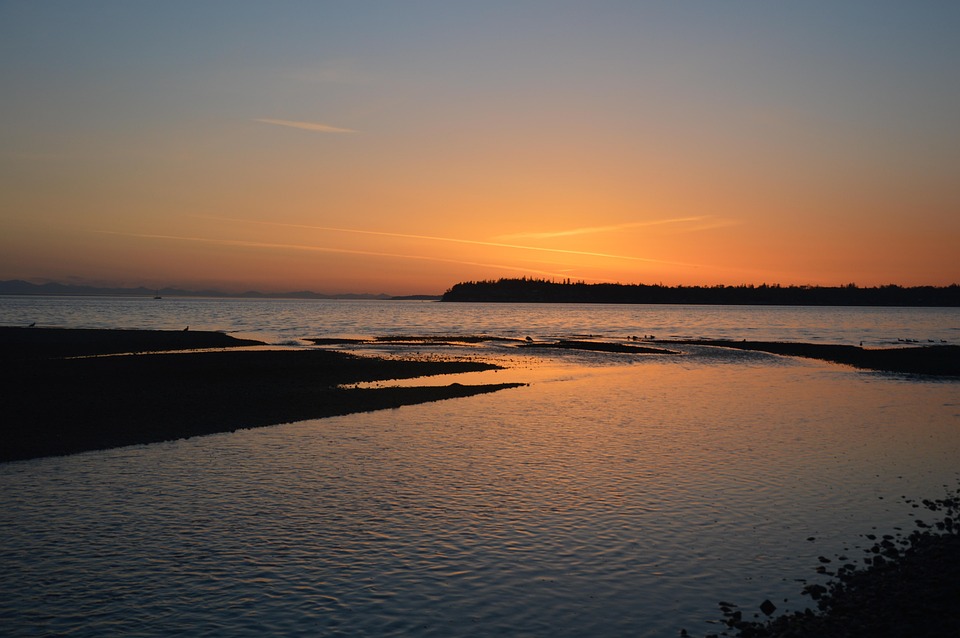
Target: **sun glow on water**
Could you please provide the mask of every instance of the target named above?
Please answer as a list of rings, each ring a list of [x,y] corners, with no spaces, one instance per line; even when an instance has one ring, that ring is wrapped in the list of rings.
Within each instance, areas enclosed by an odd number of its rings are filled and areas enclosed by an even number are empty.
[[[203,628],[232,635],[324,633],[350,635],[452,635],[469,626],[473,635],[676,635],[680,628],[706,634],[719,616],[717,601],[732,599],[746,608],[770,597],[782,610],[807,606],[794,578],[816,579],[817,556],[851,552],[861,534],[913,528],[916,513],[897,498],[936,498],[956,482],[960,441],[955,382],[860,371],[824,362],[677,344],[678,356],[519,348],[520,342],[567,337],[615,342],[630,334],[685,332],[715,336],[803,336],[830,343],[925,332],[957,336],[957,309],[663,307],[216,300],[179,300],[158,306],[151,299],[0,299],[0,324],[29,312],[44,323],[163,326],[185,318],[211,328],[301,338],[326,334],[441,335],[507,334],[508,340],[395,339],[363,344],[360,352],[494,359],[508,369],[441,381],[461,383],[524,382],[526,386],[469,398],[156,444],[0,465],[0,558],[0,615],[10,636],[34,635],[38,626],[55,633],[171,635]]]

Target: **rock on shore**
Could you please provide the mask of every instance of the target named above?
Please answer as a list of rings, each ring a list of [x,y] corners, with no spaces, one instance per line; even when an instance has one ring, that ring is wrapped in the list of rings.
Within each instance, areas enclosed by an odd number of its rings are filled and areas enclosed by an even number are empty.
[[[918,529],[907,536],[866,537],[874,543],[865,550],[861,566],[848,561],[840,566],[826,585],[808,585],[803,591],[814,603],[816,608],[773,617],[769,620],[744,620],[744,612],[729,603],[720,603],[728,630],[711,636],[736,636],[742,638],[938,638],[960,635],[960,523],[956,520],[960,509],[960,498],[954,493],[943,499],[914,503],[914,507],[935,512],[939,520],[929,523],[917,519]]]

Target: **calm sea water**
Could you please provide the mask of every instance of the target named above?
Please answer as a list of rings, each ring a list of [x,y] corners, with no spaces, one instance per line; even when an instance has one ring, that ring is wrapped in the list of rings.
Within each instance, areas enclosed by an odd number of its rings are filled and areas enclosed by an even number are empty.
[[[900,498],[936,498],[957,485],[960,456],[960,383],[862,371],[820,362],[686,346],[679,357],[539,352],[534,356],[502,344],[435,348],[448,356],[479,356],[503,362],[509,370],[458,376],[462,383],[521,379],[531,385],[490,395],[152,445],[0,465],[0,626],[4,635],[417,636],[676,636],[683,627],[695,635],[717,630],[718,600],[740,603],[749,615],[768,597],[782,610],[807,607],[798,578],[817,579],[818,556],[862,558],[863,534],[913,529],[919,513]],[[482,334],[538,338],[593,334],[612,340],[637,335],[795,340],[889,346],[905,339],[960,342],[960,311],[947,309],[487,305],[404,302],[77,299],[0,297],[1,325],[215,329],[287,345],[317,336]]]
[[[274,343],[295,342],[306,337],[404,335],[477,335],[550,337],[588,334],[614,338],[648,334],[663,338],[688,338],[786,340],[873,345],[894,345],[904,340],[960,343],[960,311],[956,308],[895,308],[642,305],[493,304],[414,302],[214,299],[174,298],[34,297],[0,296],[0,325],[31,325],[54,327],[181,329],[217,330]]]

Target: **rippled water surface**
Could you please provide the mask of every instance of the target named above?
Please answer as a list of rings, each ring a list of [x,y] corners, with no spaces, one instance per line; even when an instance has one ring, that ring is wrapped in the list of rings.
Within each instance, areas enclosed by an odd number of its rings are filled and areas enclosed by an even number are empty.
[[[737,602],[749,612],[767,597],[781,609],[806,607],[797,578],[813,578],[818,556],[843,553],[859,561],[860,533],[913,529],[915,512],[900,498],[936,498],[957,485],[960,456],[960,395],[957,382],[864,372],[820,362],[688,347],[680,357],[564,353],[523,357],[495,349],[482,351],[511,367],[479,378],[527,381],[528,386],[489,395],[158,444],[0,465],[0,634],[18,636],[52,635],[555,636],[676,636],[683,627],[695,635],[717,630],[718,600]],[[263,330],[284,340],[329,333],[372,334],[508,332],[537,335],[591,333],[645,332],[637,320],[645,309],[509,308],[489,311],[491,331],[479,329],[483,313],[472,310],[458,322],[443,304],[401,304],[412,312],[374,302],[363,312],[382,318],[325,328],[323,319],[285,326],[278,310]],[[834,322],[826,310],[706,310],[715,317],[657,315],[659,333],[674,329],[698,336],[710,326],[735,339],[740,329],[792,339],[824,322],[820,341],[858,340],[873,330],[899,335],[956,336],[956,314],[900,322],[880,312],[839,309]],[[252,332],[257,317],[245,317],[210,328]],[[393,323],[386,319],[440,307],[437,317]],[[123,313],[130,327],[160,327]],[[526,323],[501,326],[511,312]],[[219,302],[218,317],[239,307]],[[796,315],[817,318],[798,326]]]
[[[221,330],[274,343],[299,340],[305,337],[434,334],[552,337],[585,334],[613,337],[652,335],[661,338],[686,338],[782,340],[888,345],[907,340],[960,343],[960,308],[913,308],[637,305],[597,304],[505,304],[324,300],[275,300],[172,298],[167,299],[90,297],[0,297],[0,325],[30,325],[56,327],[182,329]]]

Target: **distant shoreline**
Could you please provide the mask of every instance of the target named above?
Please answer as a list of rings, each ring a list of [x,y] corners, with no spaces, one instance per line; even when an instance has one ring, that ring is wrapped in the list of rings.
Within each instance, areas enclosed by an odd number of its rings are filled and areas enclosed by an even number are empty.
[[[874,287],[860,287],[853,284],[842,286],[753,285],[677,286],[572,282],[525,278],[513,279],[504,278],[498,280],[459,282],[442,294],[391,295],[384,293],[344,293],[328,294],[309,291],[265,292],[252,290],[236,293],[213,290],[188,290],[179,288],[103,287],[54,283],[36,284],[20,280],[0,281],[0,297],[115,297],[137,299],[189,298],[275,300],[431,301],[454,302],[613,304],[770,306],[926,307],[960,307],[960,285],[906,287],[892,284]]]
[[[239,293],[230,293],[214,290],[205,290],[197,291],[178,288],[166,288],[154,289],[143,287],[102,287],[54,283],[36,284],[20,280],[0,281],[0,296],[10,296],[93,297],[117,297],[150,299],[179,298],[242,299],[332,300],[412,301],[440,301],[441,295],[418,294],[412,295],[389,295],[385,293],[348,293],[328,294],[309,291],[294,291],[271,293],[251,290]]]

